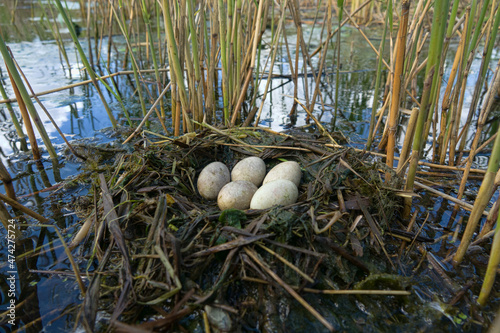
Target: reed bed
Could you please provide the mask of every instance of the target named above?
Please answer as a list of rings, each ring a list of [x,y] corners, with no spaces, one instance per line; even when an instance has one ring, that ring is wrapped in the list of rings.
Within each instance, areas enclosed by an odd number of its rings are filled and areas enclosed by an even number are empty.
[[[138,302],[142,305],[153,305],[176,296],[171,316],[141,328],[160,330],[193,311],[185,303],[195,295],[190,291],[180,300],[181,250],[187,253],[192,265],[200,258],[230,249],[214,291],[195,301],[199,307],[220,287],[238,260],[240,265],[249,265],[256,275],[241,277],[244,281],[281,286],[329,330],[333,329],[323,317],[308,305],[295,290],[275,273],[255,251],[275,255],[263,245],[270,236],[262,232],[247,233],[252,230],[215,229],[211,222],[221,216],[214,212],[191,220],[192,228],[183,230],[179,236],[196,235],[187,248],[179,249],[167,229],[155,229],[159,220],[167,216],[174,231],[185,228],[171,215],[172,204],[188,219],[190,210],[211,211],[177,194],[192,195],[196,192],[192,185],[199,165],[188,161],[194,154],[229,144],[220,137],[233,138],[237,130],[253,125],[257,128],[273,75],[272,71],[278,54],[285,55],[294,87],[293,105],[290,111],[292,122],[301,106],[327,143],[313,149],[297,142],[306,153],[322,153],[343,165],[337,157],[345,153],[338,141],[337,119],[339,115],[342,27],[349,23],[362,32],[362,25],[379,25],[383,33],[378,50],[365,35],[377,59],[370,127],[365,153],[375,156],[374,143],[382,150],[385,166],[377,165],[377,177],[370,175],[372,181],[384,180],[375,187],[404,195],[401,213],[412,242],[416,209],[412,204],[417,187],[432,191],[417,176],[423,163],[461,172],[457,195],[452,198],[436,191],[456,203],[451,222],[467,221],[454,237],[461,242],[444,261],[451,261],[458,270],[481,223],[480,238],[490,234],[498,215],[498,203],[487,210],[500,183],[500,134],[487,135],[484,130],[494,111],[494,101],[500,90],[500,64],[492,64],[493,51],[498,44],[500,9],[497,1],[477,0],[467,3],[458,0],[430,1],[324,1],[270,0],[250,1],[234,0],[188,1],[152,0],[79,3],[85,20],[88,51],[84,52],[68,11],[60,0],[54,0],[45,5],[48,17],[54,18],[53,5],[62,17],[91,82],[101,99],[114,128],[118,123],[104,96],[103,87],[118,100],[123,100],[110,69],[110,58],[103,60],[100,54],[106,35],[110,51],[113,47],[113,34],[120,34],[126,41],[126,51],[120,54],[122,64],[139,99],[143,118],[140,125],[132,121],[122,106],[133,133],[126,141],[141,142],[138,134],[164,136],[164,149],[173,146],[189,149],[176,157],[182,167],[180,171],[170,165],[184,181],[175,180],[175,189],[168,184],[141,184],[146,192],[158,192],[153,186],[179,191],[174,195],[158,193],[156,206],[141,202],[152,216],[143,217],[142,222],[152,226],[148,235],[143,235],[149,245],[135,254],[145,279],[134,281],[128,251],[117,223],[125,215],[114,212],[119,193],[120,205],[128,205],[133,199],[116,187],[120,176],[115,172],[108,180],[102,176],[97,180],[103,201],[93,207],[93,217],[103,210],[121,254],[121,259],[109,259],[111,246],[97,255],[125,269],[122,293],[128,297],[133,288],[142,297],[150,280],[156,291]],[[38,119],[35,107],[0,34],[0,48],[17,92],[16,99],[23,115],[23,120],[35,160],[41,159],[30,123],[34,122],[52,159],[58,158]],[[471,179],[475,156],[488,145],[492,149],[487,169],[481,174],[482,182],[475,202],[465,202],[462,197]],[[500,258],[500,241],[495,230],[490,260],[479,299],[481,305],[487,304]],[[335,72],[335,103],[332,123],[326,124],[321,121],[324,110],[321,82],[332,68]],[[124,163],[129,185],[137,183],[137,174],[152,162],[144,155],[120,156],[115,163]],[[93,295],[86,297],[83,317],[87,329],[92,330],[96,312],[89,303],[98,298],[100,278],[97,274],[91,283]],[[478,57],[482,59],[469,107],[464,108],[472,63]],[[379,249],[385,249],[380,230],[358,201],[358,206]],[[313,49],[303,32],[306,22],[322,32],[318,47]],[[301,209],[314,224],[317,211],[303,208],[314,205],[311,197],[327,195],[312,191],[303,204],[291,209]],[[65,46],[56,25],[51,26],[63,60],[69,68]],[[229,248],[214,244],[213,232],[232,234]],[[444,62],[452,41],[459,44],[451,68]],[[397,143],[397,133],[403,129],[403,120],[407,117],[402,110],[411,110],[404,140]],[[134,308],[121,299],[112,319]],[[152,118],[160,123],[165,133],[152,133],[147,127]],[[337,246],[329,237],[318,242],[333,249]],[[264,95],[257,96],[265,75],[267,79]],[[115,329],[127,331],[128,325],[117,321]],[[262,40],[266,29],[272,29],[272,39]],[[253,219],[251,225],[269,217],[265,214]],[[295,49],[291,46],[290,29],[294,29]],[[335,190],[338,204],[343,203],[343,194]],[[302,160],[305,171],[315,163]],[[364,180],[355,168],[343,166]],[[164,158],[152,157],[158,164],[166,163]],[[260,148],[256,143],[250,150],[255,154]],[[151,246],[153,239],[162,241],[157,247]],[[268,57],[261,56],[263,47],[268,49]],[[23,139],[22,128],[16,125],[19,137]],[[334,54],[332,64],[327,62],[329,53]],[[309,91],[308,79],[314,83],[314,89]],[[195,251],[192,247],[199,241],[202,246]],[[9,178],[3,172],[2,179],[6,185]],[[164,285],[157,284],[165,278],[170,282]],[[312,182],[322,182],[316,177],[310,177]],[[160,273],[154,271],[152,267],[161,267]],[[299,86],[303,88],[303,96],[299,96]],[[471,145],[466,142],[472,132]]]

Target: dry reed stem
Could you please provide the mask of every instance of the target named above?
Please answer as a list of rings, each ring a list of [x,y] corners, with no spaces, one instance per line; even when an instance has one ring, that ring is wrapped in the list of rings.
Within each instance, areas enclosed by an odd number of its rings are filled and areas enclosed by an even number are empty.
[[[8,171],[3,163],[3,162],[0,158],[0,179],[3,183],[6,193],[6,195],[10,198],[14,200],[16,200],[16,196],[13,184],[12,178],[8,172]]]
[[[366,6],[372,2],[372,0],[367,0],[361,4],[355,11],[350,14],[354,15],[361,10]],[[327,45],[326,41],[321,44],[321,45],[317,47],[318,48],[309,55],[313,57],[318,53]],[[339,31],[339,27],[337,27],[328,37],[327,35],[327,40],[329,40]],[[349,18],[346,18],[341,22],[340,27],[344,26],[349,20]]]
[[[366,208],[361,202],[359,199],[359,194],[356,198],[358,205],[363,213],[374,236],[377,241],[382,249],[392,267],[396,270],[396,268],[385,248],[385,245],[382,239],[382,236],[380,232],[377,224],[371,215]]]
[[[297,99],[294,100],[305,110],[309,117],[313,119],[313,120],[316,124],[320,130],[322,134],[327,136],[334,145],[337,145],[336,141],[333,138],[330,134],[316,118],[309,110],[308,108]]]
[[[14,208],[34,218],[43,223],[46,223],[50,220],[46,218],[26,207],[14,200],[5,195],[0,193],[0,199]]]
[[[262,0],[259,4],[256,14],[255,26],[253,30],[254,32],[252,48],[252,52],[246,55],[251,55],[250,64],[248,68],[246,77],[240,95],[238,99],[232,115],[230,121],[231,126],[234,126],[247,92],[248,87],[251,80],[252,74],[255,68],[256,54],[257,54],[258,44],[260,42],[262,34],[261,27],[261,23],[263,12],[263,4],[268,1]],[[245,120],[244,126],[249,126],[247,125],[251,122],[251,118],[247,123]]]
[[[411,292],[402,290],[321,290],[309,288],[303,288],[302,291],[316,294],[335,295],[378,295],[407,296],[411,295]]]
[[[418,117],[419,109],[415,107],[412,111],[408,124],[402,148],[399,159],[399,161],[396,173],[399,174],[401,173],[405,165],[408,158],[409,153],[411,150],[416,124]]]
[[[22,97],[9,69],[7,67],[7,70],[16,98],[15,100],[18,101],[19,110],[24,121],[24,124],[31,147],[33,155],[33,159],[37,161],[41,159],[41,155],[39,150],[37,141],[28,111]]]
[[[500,62],[499,60],[497,67],[494,78],[493,79],[493,83],[488,92],[488,95],[479,115],[477,123],[477,127],[467,162],[457,196],[458,199],[460,199],[465,191],[465,187],[467,183],[468,176],[472,165],[473,159],[476,154],[476,150],[479,143],[480,138],[482,135],[482,129],[484,125],[488,119],[488,116],[492,108],[495,98],[496,91],[500,88]]]
[[[12,54],[11,55],[12,59],[17,68],[18,71],[24,80],[26,84],[33,97],[49,119],[71,152],[74,156],[83,160],[85,162],[86,158],[76,152],[66,138],[66,137],[57,124],[51,115],[41,101],[36,95],[33,90],[28,80]]]
[[[490,144],[494,141],[498,133],[495,133],[480,146],[476,149],[476,154],[478,154],[480,152]],[[461,161],[462,162],[458,165],[463,165],[467,163],[470,157],[469,155],[468,157]],[[475,169],[470,169],[473,170]]]
[[[319,228],[316,221],[316,217],[314,213],[314,207],[310,207],[309,214],[311,218],[312,227],[316,234],[320,234],[324,232],[329,230],[333,224],[337,222],[343,214],[339,211],[335,211],[329,222],[328,222],[326,226],[321,229],[319,229]]]
[[[402,83],[404,62],[405,55],[406,41],[408,21],[410,2],[409,0],[403,0],[401,12],[402,18],[397,37],[398,41],[398,46],[396,54],[396,60],[392,90],[392,95],[391,106],[389,116],[387,152],[387,158],[386,165],[392,170],[394,166],[394,151],[396,143],[396,134],[399,115],[400,93]],[[391,175],[388,171],[386,174],[386,181],[390,181]]]
[[[75,262],[70,250],[67,245],[62,234],[57,226],[53,225],[40,224],[38,225],[32,225],[38,227],[53,228],[56,232],[64,248],[64,251],[70,262],[74,273],[75,279],[76,279],[81,292],[82,296],[85,296],[87,290],[84,283],[83,283],[78,265]]]
[[[414,184],[419,187],[428,191],[444,198],[459,205],[463,208],[467,210],[472,211],[473,207],[473,205],[446,194],[440,191],[434,189],[430,187],[416,181],[415,180]],[[481,213],[488,216],[489,212],[490,211],[485,210]]]
[[[316,282],[312,278],[305,273],[303,272],[296,266],[291,263],[283,257],[277,253],[265,246],[261,244],[257,243],[257,245],[266,251],[274,256],[280,261],[293,270],[308,282],[312,283]]]
[[[258,111],[257,116],[254,123],[254,126],[258,126],[258,122],[259,122],[262,110],[268,93],[268,89],[273,75],[269,75],[266,84],[264,91],[264,95],[262,97],[260,102],[261,104]],[[276,36],[279,36],[281,33],[285,17],[285,15],[282,15],[277,29]],[[274,68],[274,64],[278,50],[278,46],[276,45],[272,54],[272,58],[270,66],[271,69]],[[250,112],[247,118],[243,124],[243,126],[248,126],[255,114],[255,112]],[[286,8],[288,0],[285,0],[283,7]],[[278,37],[275,39],[278,40]]]

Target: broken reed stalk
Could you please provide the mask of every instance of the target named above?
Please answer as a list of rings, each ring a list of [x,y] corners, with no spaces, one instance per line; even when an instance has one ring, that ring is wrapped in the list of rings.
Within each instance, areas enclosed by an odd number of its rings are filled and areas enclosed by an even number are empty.
[[[13,85],[19,94],[19,95],[16,94],[18,101],[23,103],[26,107],[28,113],[23,114],[23,118],[25,118],[25,125],[27,126],[27,130],[35,160],[40,160],[40,153],[37,154],[38,148],[33,130],[31,128],[31,134],[28,128],[28,123],[30,118],[32,119],[45,145],[51,159],[57,159],[57,155],[43,124],[31,99],[12,59],[7,46],[1,34],[0,35],[0,52],[2,55],[10,76]]]
[[[14,208],[24,213],[25,214],[30,216],[34,218],[43,223],[47,223],[50,220],[46,218],[28,208],[24,206],[14,199],[11,198],[0,193],[0,200],[8,204]]]
[[[388,138],[387,151],[387,159],[386,163],[389,168],[393,170],[394,164],[394,152],[396,141],[396,135],[399,115],[400,93],[403,80],[403,72],[405,55],[408,20],[410,4],[410,0],[403,0],[401,7],[401,21],[398,33],[398,43],[397,41],[398,48],[396,52],[395,67],[393,83],[391,106],[389,116]],[[386,181],[390,181],[390,173],[386,172]]]
[[[97,82],[98,78],[93,69],[87,58],[85,53],[79,41],[73,25],[68,16],[60,1],[61,0],[55,0],[56,7],[57,7],[69,31],[79,55],[85,67],[87,72],[90,77],[107,113],[113,128],[117,128],[117,122]],[[101,81],[110,92],[112,92],[112,90],[103,79]]]
[[[79,86],[86,85],[93,82],[91,80],[86,80],[71,84],[65,86],[36,93],[37,98],[38,97],[60,91],[74,88]],[[117,76],[133,74],[133,71],[117,71],[119,72],[112,73],[108,75],[100,76],[98,80],[103,80],[109,78],[113,78]],[[0,104],[15,102],[18,100],[14,98],[9,98],[5,95],[3,100],[0,100]],[[147,70],[140,70],[139,73],[153,73],[155,70],[151,70],[145,69]],[[160,69],[159,72],[170,72],[169,68],[164,69]],[[33,97],[36,96],[32,94],[28,97]]]

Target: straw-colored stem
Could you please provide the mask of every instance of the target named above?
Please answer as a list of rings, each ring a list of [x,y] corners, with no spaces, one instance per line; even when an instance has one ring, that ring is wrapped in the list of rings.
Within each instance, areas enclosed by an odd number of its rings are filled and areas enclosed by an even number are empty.
[[[192,123],[189,116],[190,111],[188,102],[186,89],[184,83],[184,78],[180,63],[177,46],[177,43],[174,36],[169,0],[163,0],[163,14],[169,52],[171,63],[170,63],[175,73],[175,78],[182,107],[183,120],[188,132],[192,132],[193,130]],[[177,125],[180,121],[180,117],[176,117]]]
[[[310,113],[314,113],[314,108],[316,101],[317,98],[320,93],[321,80],[324,66],[327,58],[327,54],[328,48],[324,48],[326,49],[323,49],[320,57],[319,67],[317,71],[318,74],[315,81],[315,87],[309,108]],[[327,17],[328,35],[329,36],[331,35],[332,17],[331,13],[330,2],[329,3],[329,7],[327,13],[328,13]],[[337,35],[340,36],[340,33]]]
[[[424,139],[422,134],[424,127],[427,111],[428,101],[429,97],[434,74],[434,68],[431,69],[425,80],[424,85],[424,90],[421,103],[425,108],[421,107],[419,113],[415,130],[415,134],[413,140],[412,150],[407,177],[405,188],[406,191],[412,191],[421,151],[422,149]],[[409,215],[412,198],[405,198],[405,216]]]
[[[405,164],[409,154],[410,149],[412,145],[416,124],[418,118],[419,108],[414,108],[411,113],[410,118],[408,123],[404,140],[398,163],[397,174],[400,174]]]
[[[194,9],[193,0],[187,0],[187,6],[189,25],[189,29],[191,36],[193,63],[195,75],[195,86],[192,87],[193,91],[194,98],[193,99],[197,101],[197,105],[194,111],[194,117],[196,121],[202,121],[201,107],[202,109],[201,69],[199,58],[200,58],[198,43],[198,37],[196,33],[196,29],[194,23]]]
[[[334,330],[333,326],[318,312],[312,307],[296,292],[287,284],[274,272],[265,264],[259,259],[256,252],[244,246],[245,253],[250,257],[268,274],[289,293],[317,319],[331,332],[335,331]]]
[[[440,145],[440,163],[443,164],[445,159],[447,150],[448,142],[448,138],[451,133],[451,128],[450,124],[454,117],[448,113],[449,107],[450,109],[451,100],[450,96],[456,76],[462,60],[463,51],[465,43],[465,34],[462,34],[462,38],[460,40],[452,67],[445,92],[443,96],[442,110],[441,119],[441,134],[443,137],[443,139],[439,141]],[[466,19],[465,23],[467,26],[468,19],[468,15],[466,15]]]
[[[237,116],[240,110],[244,100],[251,78],[255,65],[256,58],[258,47],[261,37],[261,28],[262,16],[265,2],[267,5],[267,1],[264,0],[259,2],[259,6],[257,12],[257,16],[255,21],[253,38],[252,51],[250,55],[250,62],[242,89],[236,105],[233,111],[231,119],[231,125],[234,126],[236,122]]]
[[[396,134],[399,116],[400,92],[403,74],[404,63],[407,31],[410,2],[409,0],[403,0],[401,12],[401,21],[398,33],[398,47],[397,51],[393,84],[391,106],[389,116],[388,138],[387,153],[387,165],[391,170],[394,166],[394,152],[396,141]],[[390,180],[390,173],[386,173],[386,179]]]
[[[419,159],[425,142],[427,138],[426,126],[426,122],[428,118],[429,110],[432,106],[430,102],[433,88],[436,83],[437,72],[438,68],[436,68],[440,62],[440,54],[442,47],[442,42],[446,17],[446,11],[448,7],[448,0],[435,2],[429,52],[426,67],[424,87],[422,95],[420,110],[418,117],[413,144],[412,152],[405,189],[409,191],[413,190],[413,184]],[[411,198],[405,201],[405,214],[409,213],[409,203],[411,203]]]
[[[227,49],[227,34],[226,29],[227,25],[227,21],[225,5],[223,0],[218,0],[219,27],[220,49],[221,58],[222,76],[223,107],[224,117],[224,122],[227,124],[229,121],[229,112],[228,79],[228,72]]]
[[[269,75],[267,80],[265,90],[264,88],[264,93],[260,102],[260,106],[258,110],[257,116],[254,123],[254,126],[258,126],[258,123],[260,119],[261,113],[263,109],[268,92],[269,87],[272,79],[272,75]],[[278,45],[275,45],[273,50],[270,68],[274,68],[274,64],[278,50]],[[280,36],[283,27],[285,15],[282,15],[277,29],[276,35]],[[247,121],[250,122],[254,115],[250,113],[242,126],[248,126]],[[289,0],[285,0],[282,9],[286,8],[288,1]]]
[[[493,83],[489,90],[488,95],[479,116],[478,120],[477,127],[471,147],[464,174],[463,174],[458,193],[456,198],[460,199],[464,193],[467,182],[469,171],[472,167],[472,163],[476,154],[476,150],[479,144],[479,141],[482,135],[482,130],[485,124],[488,119],[488,116],[492,108],[494,101],[494,97],[496,92],[500,87],[500,62],[499,60],[497,67],[494,78],[493,79]]]
[[[493,49],[496,43],[496,39],[498,32],[500,24],[500,9],[497,9],[494,22],[491,28],[490,35],[488,42],[483,51],[483,55],[480,69],[478,79],[476,83],[472,99],[470,106],[470,111],[466,122],[462,131],[463,134],[461,140],[459,150],[461,151],[464,149],[467,137],[466,133],[470,125],[474,112],[473,112],[476,108],[484,82],[491,58]],[[481,18],[482,20],[489,0],[485,0],[485,3],[482,12],[481,12],[479,24],[482,24]],[[480,30],[480,25],[476,29],[476,33]],[[472,43],[474,43],[474,39],[469,47],[472,48]],[[475,33],[474,37],[476,37]]]

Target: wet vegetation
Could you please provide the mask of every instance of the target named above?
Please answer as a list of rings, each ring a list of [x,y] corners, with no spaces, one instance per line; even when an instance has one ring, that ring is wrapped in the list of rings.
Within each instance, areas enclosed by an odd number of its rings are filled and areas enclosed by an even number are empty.
[[[389,331],[495,331],[498,287],[494,280],[500,261],[500,237],[497,233],[500,144],[498,120],[500,84],[498,40],[500,13],[496,0],[397,1],[219,0],[69,1],[25,2],[42,13],[34,25],[40,39],[52,39],[57,45],[61,70],[77,82],[73,85],[36,93],[8,45],[26,33],[17,21],[16,6],[2,5],[12,20],[0,27],[0,51],[2,55],[2,105],[15,132],[14,145],[32,173],[40,174],[42,190],[27,197],[49,191],[49,203],[29,207],[17,194],[23,178],[7,160],[0,160],[0,177],[5,189],[0,196],[0,216],[7,236],[11,222],[15,219],[16,264],[19,277],[18,326],[9,326],[12,331],[38,331],[64,318],[56,329],[135,332],[154,331]],[[280,161],[293,160],[301,165],[302,177],[297,204],[263,210],[219,210],[215,202],[201,198],[195,184],[200,171],[210,162],[221,161],[231,169],[242,157],[260,156],[269,169]],[[52,94],[81,85],[93,93],[111,128],[114,143],[70,142],[44,105]],[[41,315],[43,289],[36,286],[41,277],[63,280],[49,286],[59,289],[53,297],[61,297],[61,288],[77,289],[78,301],[60,302],[66,306]],[[279,87],[286,87],[286,124],[279,133],[268,125]],[[39,115],[43,111],[64,142],[64,149],[55,146]],[[371,68],[355,68],[350,64],[360,51],[371,52]],[[77,164],[81,171],[64,180],[59,171],[61,161]],[[365,124],[361,143],[350,135],[359,123]],[[72,53],[81,62],[79,78],[73,78]],[[63,208],[75,216],[72,225],[63,223]],[[348,42],[354,33],[360,34],[363,46]],[[6,264],[1,294],[8,295]],[[477,166],[477,157],[487,156],[487,164]],[[8,311],[0,316],[2,324],[9,322]],[[446,211],[439,220],[434,209]]]

